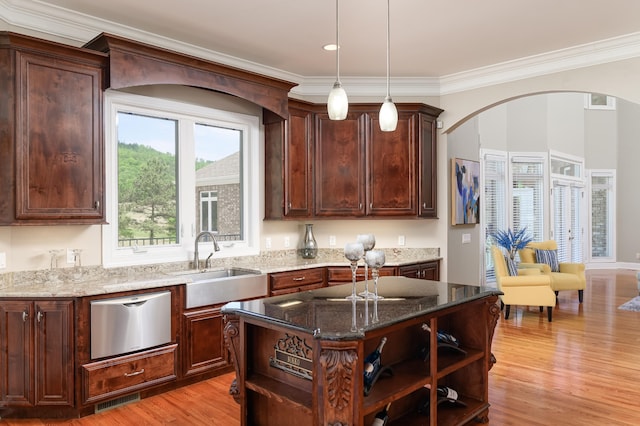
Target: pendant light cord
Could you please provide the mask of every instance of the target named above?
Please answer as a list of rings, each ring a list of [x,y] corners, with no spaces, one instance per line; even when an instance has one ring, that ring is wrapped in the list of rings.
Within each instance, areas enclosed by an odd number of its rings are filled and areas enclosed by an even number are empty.
[[[339,61],[340,63],[339,54],[339,47],[340,49],[339,40],[339,0],[336,0],[336,81],[340,83],[339,70]]]
[[[387,64],[386,62],[387,70],[387,97],[390,97],[390,0],[387,0]]]

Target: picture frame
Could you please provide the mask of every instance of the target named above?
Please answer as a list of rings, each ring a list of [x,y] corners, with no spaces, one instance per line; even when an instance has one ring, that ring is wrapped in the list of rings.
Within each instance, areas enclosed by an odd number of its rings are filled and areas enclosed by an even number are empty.
[[[480,163],[476,161],[458,158],[451,158],[451,179],[452,221],[452,225],[470,225],[479,223],[480,205]]]

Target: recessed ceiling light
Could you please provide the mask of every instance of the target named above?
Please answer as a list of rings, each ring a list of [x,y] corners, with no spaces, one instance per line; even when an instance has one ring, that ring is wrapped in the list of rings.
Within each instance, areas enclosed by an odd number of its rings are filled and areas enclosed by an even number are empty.
[[[335,51],[337,47],[336,44],[328,44],[323,46],[323,49],[327,51]]]

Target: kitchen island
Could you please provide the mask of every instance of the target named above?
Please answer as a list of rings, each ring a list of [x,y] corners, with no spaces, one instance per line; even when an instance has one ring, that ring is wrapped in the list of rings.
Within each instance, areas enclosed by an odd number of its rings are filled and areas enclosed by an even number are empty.
[[[244,302],[231,302],[221,309],[225,317],[225,341],[231,353],[237,376],[230,391],[241,405],[242,425],[370,425],[378,412],[389,406],[390,424],[460,424],[488,420],[488,372],[495,361],[490,350],[494,330],[499,314],[497,302],[500,292],[494,289],[399,277],[382,277],[379,283],[381,299],[351,300],[344,298],[352,293],[350,284]],[[365,358],[376,349],[384,337],[386,342],[381,355],[381,372],[370,386],[364,379]],[[445,345],[431,329],[446,332],[456,337],[458,345]],[[434,389],[445,387],[457,392],[457,400],[439,398]],[[363,290],[363,284],[359,283],[358,291]]]

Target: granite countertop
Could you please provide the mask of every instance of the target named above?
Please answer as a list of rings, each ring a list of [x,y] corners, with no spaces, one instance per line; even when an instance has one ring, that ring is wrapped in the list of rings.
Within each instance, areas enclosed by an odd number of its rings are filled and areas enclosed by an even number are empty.
[[[379,278],[378,288],[381,299],[361,299],[356,301],[345,299],[351,292],[351,284],[326,287],[319,289],[241,302],[230,302],[223,306],[222,311],[226,313],[257,318],[266,322],[306,332],[317,338],[328,339],[347,339],[360,338],[368,331],[389,326],[420,315],[490,295],[502,294],[493,288],[457,284],[394,276],[388,276]],[[357,292],[364,290],[364,284],[359,282]]]
[[[44,270],[17,272],[0,274],[0,297],[79,297],[155,288],[184,284],[192,280],[188,277],[189,262],[114,268],[103,268],[99,266],[82,267],[78,270],[74,268],[62,268],[54,270]],[[303,259],[297,255],[295,250],[262,252],[259,256],[214,259],[211,270],[234,267],[255,270],[263,273],[271,273],[331,266],[349,266],[341,250],[331,249],[320,249],[316,259]],[[386,258],[385,266],[398,266],[441,259],[438,249],[384,249]]]

